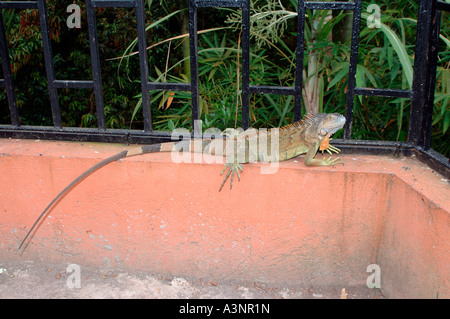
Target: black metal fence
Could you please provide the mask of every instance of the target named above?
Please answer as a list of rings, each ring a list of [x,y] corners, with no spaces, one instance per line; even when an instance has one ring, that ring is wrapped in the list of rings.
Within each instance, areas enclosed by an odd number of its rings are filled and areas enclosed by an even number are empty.
[[[260,86],[250,85],[249,75],[250,63],[250,0],[189,0],[189,23],[191,83],[173,83],[149,82],[149,78],[143,0],[86,0],[90,47],[93,80],[76,81],[56,79],[55,75],[45,0],[35,1],[0,1],[0,50],[4,79],[0,79],[0,86],[6,89],[11,121],[11,125],[0,125],[0,137],[32,138],[137,143],[152,143],[170,140],[171,133],[152,130],[152,117],[150,105],[150,90],[191,91],[192,107],[192,120],[199,119],[198,49],[197,28],[197,9],[204,7],[233,7],[242,9],[242,127],[249,128],[249,96],[255,93],[270,94],[293,95],[295,99],[294,110],[294,120],[300,120],[301,114],[303,72],[296,72],[294,87]],[[296,51],[297,70],[301,70],[304,53],[304,38],[305,14],[307,9],[326,10],[353,10],[353,24],[349,68],[346,113],[347,120],[344,132],[344,139],[336,142],[341,148],[354,152],[394,154],[417,154],[419,158],[446,175],[450,172],[449,160],[430,149],[430,141],[436,73],[441,11],[450,11],[450,4],[442,1],[434,0],[420,0],[419,4],[413,81],[412,90],[383,89],[356,87],[355,77],[357,64],[361,15],[361,0],[355,0],[351,2],[317,2],[298,0],[298,23]],[[144,128],[142,131],[130,130],[106,129],[95,12],[95,8],[106,8],[133,7],[136,11]],[[43,49],[53,123],[52,127],[21,126],[17,104],[3,20],[2,9],[38,9],[43,45]],[[351,139],[354,100],[356,95],[411,98],[410,122],[407,142],[360,141]],[[62,127],[58,94],[60,88],[94,90],[98,129]]]

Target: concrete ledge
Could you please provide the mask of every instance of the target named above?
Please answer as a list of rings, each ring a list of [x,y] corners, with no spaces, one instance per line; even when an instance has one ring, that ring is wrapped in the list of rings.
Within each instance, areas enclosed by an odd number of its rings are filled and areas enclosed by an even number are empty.
[[[222,164],[209,164],[211,156],[202,163],[175,164],[169,152],[139,156],[110,164],[83,181],[51,210],[24,252],[17,251],[17,247],[36,218],[51,200],[71,181],[90,166],[109,156],[129,148],[122,145],[109,144],[0,139],[0,258],[4,260],[32,260],[42,262],[65,262],[192,277],[213,278],[217,280],[244,279],[274,283],[293,283],[319,285],[364,286],[368,276],[367,265],[378,264],[381,270],[381,287],[388,296],[416,298],[450,298],[449,234],[450,182],[415,159],[360,155],[342,156],[345,166],[309,168],[304,165],[302,157],[281,163],[276,174],[260,174],[262,164],[246,164],[240,182],[235,181],[231,191],[226,187],[219,193]]]

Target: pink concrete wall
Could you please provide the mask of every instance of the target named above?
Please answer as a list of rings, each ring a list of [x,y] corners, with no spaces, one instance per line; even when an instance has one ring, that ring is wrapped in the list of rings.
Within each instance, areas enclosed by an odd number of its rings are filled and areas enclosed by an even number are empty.
[[[314,168],[305,167],[302,157],[281,163],[277,174],[264,175],[260,173],[260,164],[246,164],[240,182],[235,181],[231,192],[227,186],[219,193],[222,164],[177,164],[172,162],[170,153],[151,154],[128,159],[108,165],[83,181],[52,209],[25,250],[18,253],[17,247],[36,218],[57,193],[82,172],[100,160],[128,148],[121,145],[0,139],[0,259],[75,263],[218,280],[241,279],[279,283],[339,286],[364,285],[369,274],[365,271],[369,264],[379,264],[381,268],[382,288],[389,296],[440,298],[449,297],[449,233],[450,189],[448,181],[413,158],[394,159],[380,156],[344,155],[345,166]]]

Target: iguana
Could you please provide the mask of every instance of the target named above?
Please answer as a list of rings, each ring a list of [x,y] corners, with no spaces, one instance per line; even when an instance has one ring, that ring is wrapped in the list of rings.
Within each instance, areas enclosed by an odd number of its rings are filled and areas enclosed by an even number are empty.
[[[105,159],[88,169],[74,180],[55,197],[39,216],[32,226],[19,246],[19,250],[47,212],[54,204],[82,180],[94,172],[112,162],[128,157],[157,152],[170,152],[175,151],[200,152],[206,154],[227,156],[227,160],[221,175],[229,168],[218,191],[220,191],[231,174],[230,189],[231,189],[235,173],[240,181],[240,174],[243,170],[242,164],[256,161],[267,162],[275,162],[287,160],[306,153],[304,162],[308,166],[328,166],[344,163],[338,158],[331,159],[332,152],[339,153],[339,149],[329,144],[332,135],[344,127],[345,117],[338,113],[307,114],[302,120],[278,129],[264,130],[249,130],[233,135],[231,131],[226,131],[226,143],[221,139],[209,139],[201,140],[201,147],[195,147],[195,140],[185,140],[177,142],[170,142],[147,145],[124,151]],[[314,159],[315,155],[319,151],[327,151],[331,156],[327,159]],[[263,139],[266,143],[265,148],[260,146]],[[255,144],[259,147],[250,147]]]

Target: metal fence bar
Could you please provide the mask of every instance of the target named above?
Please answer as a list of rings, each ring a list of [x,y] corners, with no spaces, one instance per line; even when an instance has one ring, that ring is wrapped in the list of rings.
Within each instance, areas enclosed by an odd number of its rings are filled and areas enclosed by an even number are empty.
[[[19,116],[15,91],[13,80],[13,76],[10,63],[9,53],[6,44],[7,43],[4,25],[3,14],[1,9],[0,12],[0,43],[2,44],[0,48],[0,55],[2,63],[3,74],[5,79],[1,83],[6,89],[7,98],[9,107],[11,122],[13,126],[19,126],[20,124]]]
[[[197,8],[202,7],[218,7],[225,8],[223,7],[233,8],[233,7],[237,8],[242,7],[246,5],[245,3],[249,1],[247,0],[197,0],[196,2],[195,0],[195,5]]]
[[[40,24],[43,46],[44,59],[48,85],[52,115],[53,125],[58,128],[62,128],[62,123],[59,103],[57,90],[54,84],[55,78],[55,74],[53,62],[53,57],[48,26],[47,9],[45,0],[38,0],[37,5],[39,13]]]
[[[189,0],[189,28],[190,50],[190,65],[191,87],[192,118],[193,123],[192,123],[194,130],[194,134],[198,134],[202,132],[195,132],[196,128],[194,125],[194,121],[198,120],[200,115],[199,108],[199,91],[198,68],[198,47],[197,24],[197,4],[195,0]]]
[[[412,98],[413,95],[411,90],[390,89],[368,88],[355,87],[354,90],[354,95],[373,96],[395,97],[402,98]]]
[[[351,42],[351,48],[350,55],[349,68],[347,96],[346,113],[346,122],[344,128],[344,139],[351,139],[351,131],[353,119],[355,88],[356,82],[356,74],[358,59],[359,37],[360,30],[361,12],[361,0],[355,0],[355,5],[353,13],[352,37]]]
[[[414,66],[413,87],[412,85],[413,96],[411,104],[410,118],[410,122],[408,134],[408,141],[418,146],[425,147],[428,132],[424,130],[432,128],[427,124],[429,115],[425,114],[430,110],[424,108],[427,102],[427,97],[429,93],[430,85],[429,79],[430,77],[430,52],[431,38],[433,26],[433,21],[436,5],[436,0],[421,0],[419,4],[415,55]]]
[[[150,90],[178,91],[190,91],[191,89],[191,85],[187,83],[176,83],[156,82],[149,82],[147,86]]]
[[[449,2],[445,2],[441,0],[438,0],[436,5],[436,9],[440,11],[443,11],[450,12],[450,4]]]
[[[296,60],[296,68],[294,88],[294,121],[299,121],[301,118],[302,94],[303,80],[303,71],[304,49],[304,36],[305,22],[306,8],[304,0],[298,0],[298,8],[297,27]]]
[[[94,83],[93,81],[85,80],[87,81],[81,80],[55,80],[53,83],[56,88],[61,88],[80,89],[93,89],[94,87]]]
[[[436,10],[432,10],[431,15],[431,19],[432,23],[431,28],[431,38],[429,50],[430,50],[428,63],[429,67],[429,81],[426,102],[423,107],[423,111],[425,114],[424,122],[426,127],[423,128],[424,133],[424,137],[422,146],[425,150],[429,150],[431,145],[431,135],[432,119],[434,103],[434,98],[436,83],[436,74],[438,57],[439,47],[439,38],[441,21],[442,11],[450,12],[450,3],[440,1],[436,1]]]
[[[133,144],[148,144],[164,142],[168,142],[172,141],[171,132],[161,131],[156,131],[148,132],[141,130],[119,129],[114,129],[100,130],[96,128],[64,127],[63,129],[59,129],[52,126],[31,126],[29,125],[16,127],[9,125],[0,125],[0,138],[5,138],[12,137],[17,138],[55,140],[84,141],[95,142],[120,143]]]
[[[140,65],[141,92],[142,94],[142,103],[144,122],[144,131],[152,131],[152,119],[150,103],[149,72],[148,67],[147,48],[146,50],[147,44],[145,30],[145,23],[143,2],[139,0],[135,2],[136,6],[137,29],[138,35],[138,46]]]
[[[197,25],[197,8],[195,0],[189,0],[189,39],[191,67],[191,92],[192,114],[192,127],[194,127],[194,121],[200,118],[199,102],[198,81],[198,54],[197,56],[198,48]]]
[[[112,8],[127,7],[135,7],[136,5],[136,1],[134,0],[91,0],[91,4],[93,8],[109,8],[114,7]]]
[[[37,1],[6,1],[8,2],[2,1],[0,4],[0,9],[36,9],[38,8],[37,3]]]
[[[102,83],[98,45],[98,41],[96,19],[94,11],[94,6],[96,2],[92,0],[87,0],[86,4],[88,27],[90,46],[91,63],[93,83],[94,85],[94,92],[96,109],[97,125],[100,130],[106,130],[106,123],[104,111],[104,105]]]
[[[242,6],[242,128],[245,130],[249,128],[250,104],[249,90],[250,82],[250,0],[245,0],[241,2]]]
[[[291,95],[295,95],[296,93],[295,89],[294,87],[276,86],[266,86],[260,85],[256,86],[250,85],[249,88],[249,93],[270,94]]]
[[[355,10],[356,1],[354,2],[325,2],[314,1],[316,2],[307,2],[305,3],[306,7],[306,9],[325,10]]]

